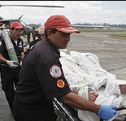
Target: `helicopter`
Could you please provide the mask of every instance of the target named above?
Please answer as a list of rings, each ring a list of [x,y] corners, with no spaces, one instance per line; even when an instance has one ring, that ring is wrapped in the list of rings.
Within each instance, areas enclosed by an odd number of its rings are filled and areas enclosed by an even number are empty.
[[[35,33],[34,35],[35,29],[34,31],[34,26],[31,26],[27,25],[24,21],[23,22],[21,18],[24,16],[22,15],[17,19],[0,19],[0,28],[1,30],[2,28],[1,24],[2,26],[3,24],[8,27],[8,25],[9,27],[11,23],[15,21],[17,21],[21,23],[24,29],[22,36],[26,38],[27,39],[27,43],[29,43],[31,41],[31,37],[30,39],[31,36],[33,41],[35,37],[34,38]],[[52,5],[4,5],[0,4],[0,7],[6,7],[10,6],[14,7],[18,6],[16,7],[42,7],[57,8],[64,8],[64,6]],[[32,37],[31,35],[32,33]]]

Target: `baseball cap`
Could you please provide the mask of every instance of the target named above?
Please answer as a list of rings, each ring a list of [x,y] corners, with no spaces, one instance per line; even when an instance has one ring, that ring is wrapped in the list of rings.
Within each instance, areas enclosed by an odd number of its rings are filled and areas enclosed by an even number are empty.
[[[47,20],[44,25],[46,29],[47,28],[53,28],[65,33],[80,33],[80,31],[72,27],[69,20],[68,21],[68,17],[67,19],[64,15],[54,15],[50,16]]]
[[[12,22],[10,26],[10,28],[21,29],[23,29],[23,26],[18,22]]]

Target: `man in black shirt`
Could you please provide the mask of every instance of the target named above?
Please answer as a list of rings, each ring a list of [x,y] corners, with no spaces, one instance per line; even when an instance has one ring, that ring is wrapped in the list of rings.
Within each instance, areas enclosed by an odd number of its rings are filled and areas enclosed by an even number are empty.
[[[7,101],[8,101],[11,111],[13,111],[13,100],[15,92],[15,87],[17,84],[19,80],[19,76],[20,66],[19,64],[23,58],[22,51],[23,53],[23,40],[20,38],[22,30],[23,30],[23,26],[18,22],[14,21],[16,22],[13,22],[10,26],[10,34],[6,29],[6,33],[7,31],[9,35],[10,44],[9,41],[7,45],[7,42],[5,42],[9,40],[5,40],[3,36],[0,40],[0,53],[1,69],[1,76],[2,82],[1,80],[2,86],[2,88],[5,93]],[[16,56],[18,61],[18,62],[13,61],[15,60],[10,60],[12,59],[10,58],[14,56]],[[10,52],[11,51],[13,50],[16,54],[14,55],[10,55]],[[13,48],[10,49],[10,51],[9,52],[8,46],[10,46],[11,44]]]
[[[81,110],[87,110],[95,113],[102,118],[107,120],[114,116],[116,112],[115,110],[115,106],[108,105],[108,106],[101,105],[101,106],[88,101],[77,95],[71,92],[69,85],[66,79],[65,79],[61,65],[59,61],[60,56],[59,49],[64,49],[66,48],[69,41],[70,41],[70,37],[71,33],[79,33],[79,31],[73,28],[70,23],[68,19],[65,16],[61,15],[52,15],[52,16],[48,18],[44,25],[45,25],[45,38],[43,41],[37,42],[33,48],[31,48],[27,55],[25,57],[23,61],[23,62],[19,79],[19,82],[17,86],[16,91],[14,103],[14,112],[15,120],[18,121],[56,121],[56,116],[53,107],[52,99],[55,97],[62,101],[62,102]]]

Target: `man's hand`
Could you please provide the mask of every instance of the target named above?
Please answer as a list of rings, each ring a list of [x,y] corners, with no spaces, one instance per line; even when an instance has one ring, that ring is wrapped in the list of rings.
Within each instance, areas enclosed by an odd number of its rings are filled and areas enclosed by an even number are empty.
[[[17,68],[19,65],[17,61],[12,61],[14,60],[11,61],[7,60],[7,64],[8,64],[10,68]]]
[[[104,120],[108,120],[113,117],[116,113],[116,107],[111,105],[101,105],[100,109],[97,114],[97,115],[103,119]]]

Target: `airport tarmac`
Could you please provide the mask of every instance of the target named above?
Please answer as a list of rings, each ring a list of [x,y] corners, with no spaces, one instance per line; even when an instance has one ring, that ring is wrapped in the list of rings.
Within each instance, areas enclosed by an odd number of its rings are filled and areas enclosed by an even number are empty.
[[[85,53],[85,52],[89,52],[97,55],[98,57],[102,68],[106,70],[111,73],[116,74],[116,76],[120,79],[125,79],[126,81],[126,38],[122,37],[112,36],[112,33],[108,32],[85,32],[78,34],[72,34],[71,39],[71,40],[68,45],[67,49],[71,51],[72,50]],[[113,32],[116,34],[120,33],[118,32]],[[121,35],[122,33],[126,34],[126,32],[121,32]]]
[[[126,80],[126,38],[122,37],[112,36],[110,32],[86,32],[84,33],[85,32],[78,34],[72,34],[71,36],[71,40],[68,45],[67,50],[70,51],[76,51],[86,53],[84,52],[89,52],[97,55],[98,57],[102,68],[111,73],[116,75],[118,79]],[[10,108],[9,110],[8,104],[5,97],[4,93],[1,88],[1,84],[0,86],[0,121],[14,121],[14,120],[11,115]],[[114,32],[115,34],[120,32]],[[126,35],[126,32],[125,33]]]

